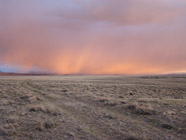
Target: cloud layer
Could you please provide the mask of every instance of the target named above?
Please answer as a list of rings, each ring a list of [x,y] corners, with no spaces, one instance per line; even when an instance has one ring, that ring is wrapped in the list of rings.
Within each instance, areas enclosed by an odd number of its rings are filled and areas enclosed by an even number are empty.
[[[67,74],[81,73],[88,74],[130,74],[153,73],[161,73],[181,71],[186,71],[186,42],[185,38],[186,34],[186,2],[182,0],[119,0],[56,0],[52,1],[48,0],[17,0],[16,2],[13,0],[6,1],[0,0],[0,62],[9,65],[19,65],[23,70],[35,67],[52,72]]]

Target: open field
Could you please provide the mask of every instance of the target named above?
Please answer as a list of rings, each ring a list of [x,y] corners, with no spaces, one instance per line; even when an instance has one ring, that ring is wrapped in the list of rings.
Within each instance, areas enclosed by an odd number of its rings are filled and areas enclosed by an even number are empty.
[[[186,77],[168,76],[143,76],[139,77],[117,76],[0,76],[0,140],[186,140]]]

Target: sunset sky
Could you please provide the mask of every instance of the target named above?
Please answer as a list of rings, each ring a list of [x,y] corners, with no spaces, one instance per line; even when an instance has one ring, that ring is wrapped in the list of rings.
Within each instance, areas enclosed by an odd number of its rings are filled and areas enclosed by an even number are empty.
[[[15,72],[28,72],[32,70],[36,70],[62,74],[150,74],[161,73],[186,72],[186,0],[0,0],[0,71]]]

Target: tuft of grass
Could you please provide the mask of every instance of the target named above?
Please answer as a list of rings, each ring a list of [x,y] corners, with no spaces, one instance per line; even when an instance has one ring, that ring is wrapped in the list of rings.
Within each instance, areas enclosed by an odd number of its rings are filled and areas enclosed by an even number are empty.
[[[24,95],[26,96],[21,96],[20,99],[27,102],[32,103],[37,101],[41,101],[41,99],[40,98],[33,95]]]
[[[57,109],[53,104],[47,103],[43,104],[40,104],[31,106],[29,109],[30,112],[41,112],[55,115],[55,116],[60,114],[59,109],[58,111],[58,107]]]
[[[129,105],[127,106],[127,110],[128,110],[135,114],[144,115],[155,115],[156,113],[156,112],[153,108],[149,106],[145,106],[133,105]]]
[[[172,129],[173,127],[171,125],[167,124],[162,124],[161,127],[167,129]]]
[[[56,123],[54,121],[50,121],[48,120],[44,122],[40,122],[36,128],[34,129],[38,131],[43,131],[48,129],[52,129],[52,128],[56,127]]]

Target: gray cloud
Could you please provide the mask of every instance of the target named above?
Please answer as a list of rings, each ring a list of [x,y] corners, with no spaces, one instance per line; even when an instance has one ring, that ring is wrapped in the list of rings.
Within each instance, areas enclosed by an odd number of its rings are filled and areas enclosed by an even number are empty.
[[[103,1],[95,0],[57,0],[53,1],[47,0],[41,0],[25,1],[21,0],[15,1],[11,0],[7,1],[0,0],[0,21],[1,25],[0,30],[0,61],[4,63],[20,65],[24,67],[36,67],[61,73],[95,73],[127,73],[131,71],[137,73],[133,70],[139,69],[139,73],[175,71],[178,70],[186,69],[186,43],[185,39],[186,33],[185,25],[186,5],[185,1],[177,0],[152,0],[148,1],[144,0],[101,0]]]

